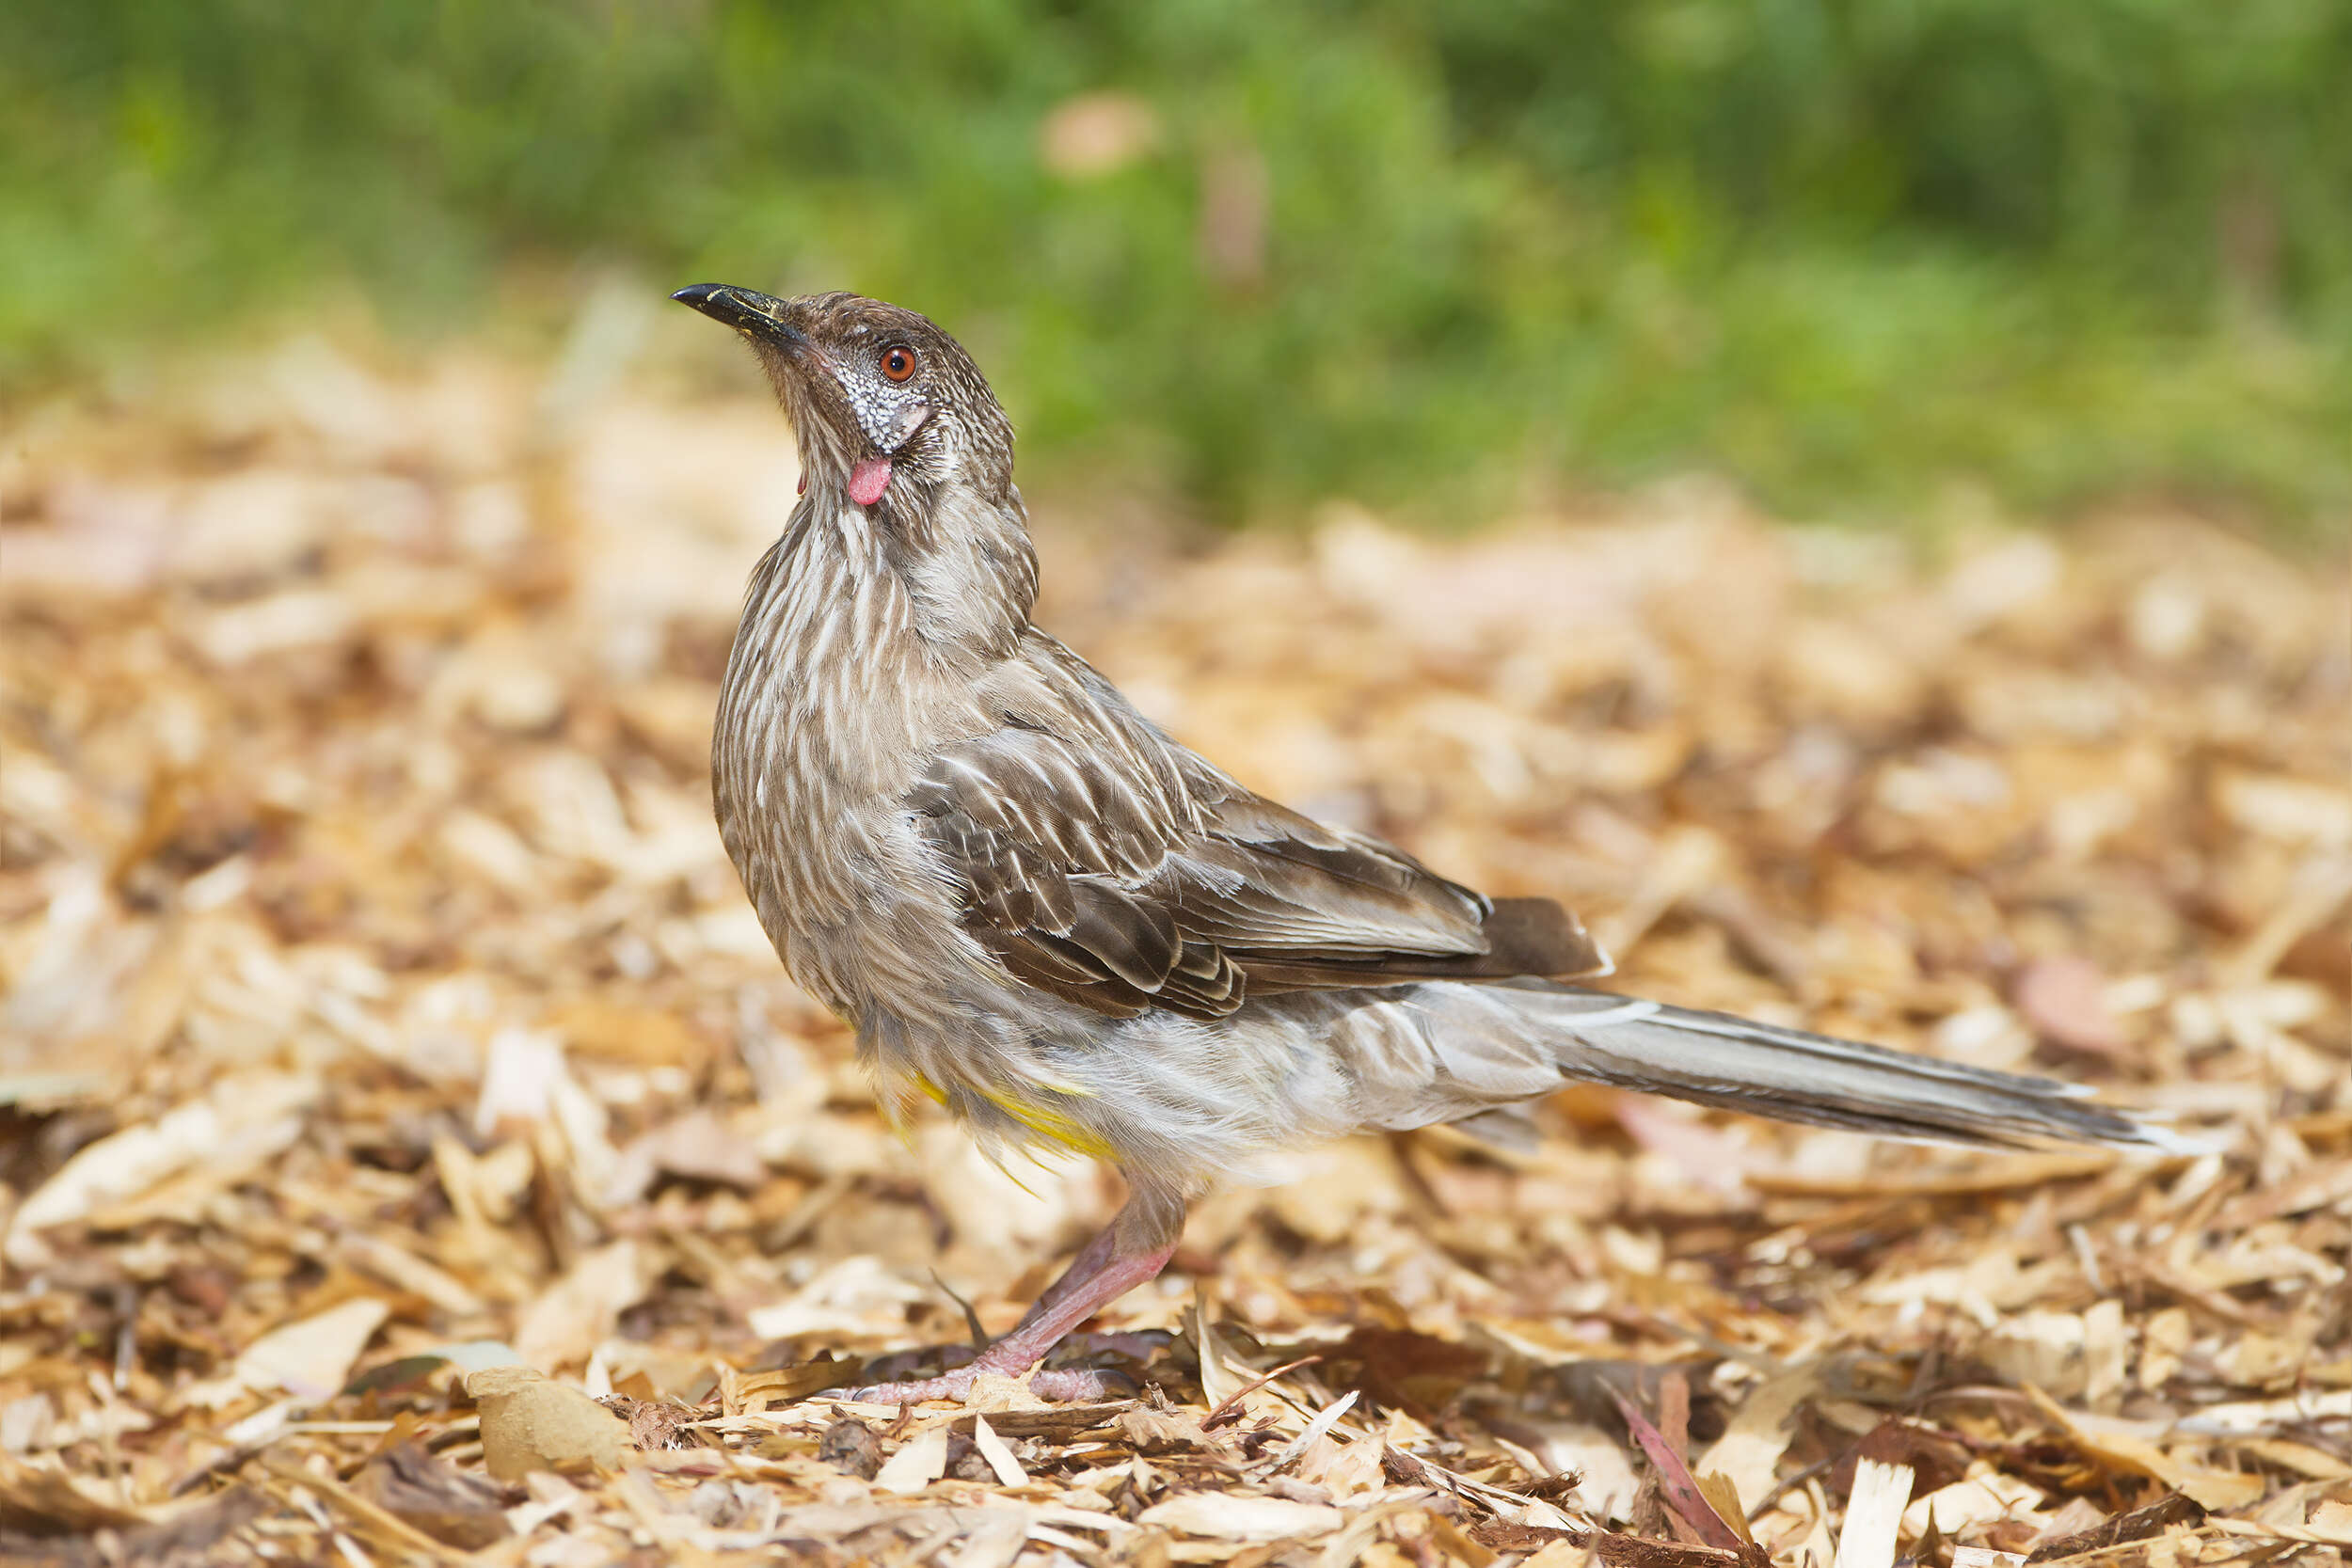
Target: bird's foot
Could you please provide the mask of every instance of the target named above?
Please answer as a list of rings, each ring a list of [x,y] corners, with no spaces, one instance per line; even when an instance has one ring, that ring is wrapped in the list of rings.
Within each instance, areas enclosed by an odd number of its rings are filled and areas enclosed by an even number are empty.
[[[907,1405],[934,1401],[967,1402],[984,1369],[976,1362],[930,1378],[876,1385],[840,1390],[837,1397],[861,1402]],[[1087,1369],[1040,1369],[1026,1379],[1029,1391],[1041,1400],[1059,1402],[1085,1402],[1120,1397],[1132,1386],[1120,1374]]]

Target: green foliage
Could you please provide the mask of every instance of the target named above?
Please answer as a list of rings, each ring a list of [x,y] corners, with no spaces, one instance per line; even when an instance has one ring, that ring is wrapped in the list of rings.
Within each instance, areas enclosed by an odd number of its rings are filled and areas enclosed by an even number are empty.
[[[2289,520],[2352,505],[2352,9],[2344,0],[389,0],[314,7],[262,0],[16,0],[0,10],[0,386],[22,388],[133,344],[196,334],[349,277],[409,319],[479,320],[500,270],[521,259],[617,258],[664,279],[860,289],[925,308],[975,343],[1025,430],[1029,463],[1137,466],[1230,518],[1282,511],[1335,490],[1467,516],[1554,486],[1711,466],[1788,509],[1914,509],[1923,490],[1967,477],[2038,507],[2123,487],[2174,486],[2254,500]],[[1159,134],[1125,165],[1082,177],[1047,169],[1039,127],[1073,95],[1104,90],[1148,104]],[[1248,243],[1252,192],[1263,196],[1263,245]]]

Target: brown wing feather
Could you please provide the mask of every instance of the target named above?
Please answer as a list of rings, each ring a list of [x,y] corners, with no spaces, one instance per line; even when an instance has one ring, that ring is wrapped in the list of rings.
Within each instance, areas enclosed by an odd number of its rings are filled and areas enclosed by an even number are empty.
[[[1538,898],[1498,899],[1481,929],[1490,947],[1486,953],[1455,958],[1407,954],[1389,954],[1371,958],[1314,956],[1307,953],[1233,953],[1255,993],[1267,994],[1288,990],[1407,983],[1418,980],[1491,980],[1523,977],[1562,978],[1588,977],[1609,972],[1610,960],[1571,912],[1553,900]]]
[[[906,800],[958,889],[965,928],[1023,982],[1115,1018],[1155,1006],[1207,1019],[1235,1011],[1248,992],[1529,975],[1565,976],[1605,970],[1606,961],[1571,915],[1547,899],[1491,901],[1375,839],[1320,824],[1248,791],[1155,730],[1076,657],[1041,639],[1034,668],[1043,689],[1002,728],[939,752]]]

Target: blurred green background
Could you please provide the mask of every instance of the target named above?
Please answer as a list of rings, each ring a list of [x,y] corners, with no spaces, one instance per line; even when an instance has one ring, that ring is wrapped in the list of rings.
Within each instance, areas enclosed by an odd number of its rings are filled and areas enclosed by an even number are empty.
[[[1444,520],[1692,468],[1724,473],[1787,515],[1906,517],[1956,488],[2046,515],[2117,494],[2161,493],[2331,534],[2352,504],[2352,2],[2334,0],[1245,0],[783,3],[779,0],[13,0],[0,8],[0,406],[152,350],[217,341],[358,287],[394,332],[561,327],[594,268],[625,268],[657,289],[708,278],[786,289],[847,286],[926,309],[972,342],[1025,430],[1025,475],[1137,483],[1229,522],[1274,518],[1337,493]]]

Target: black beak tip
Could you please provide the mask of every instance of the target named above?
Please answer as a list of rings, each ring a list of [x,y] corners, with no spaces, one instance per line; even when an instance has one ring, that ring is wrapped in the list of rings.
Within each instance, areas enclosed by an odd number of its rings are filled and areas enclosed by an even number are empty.
[[[708,314],[716,303],[733,293],[726,285],[706,283],[687,286],[668,296],[673,300]]]
[[[718,322],[781,347],[797,348],[805,341],[790,319],[788,303],[755,291],[737,286],[711,283],[692,285],[674,293],[670,297]]]

